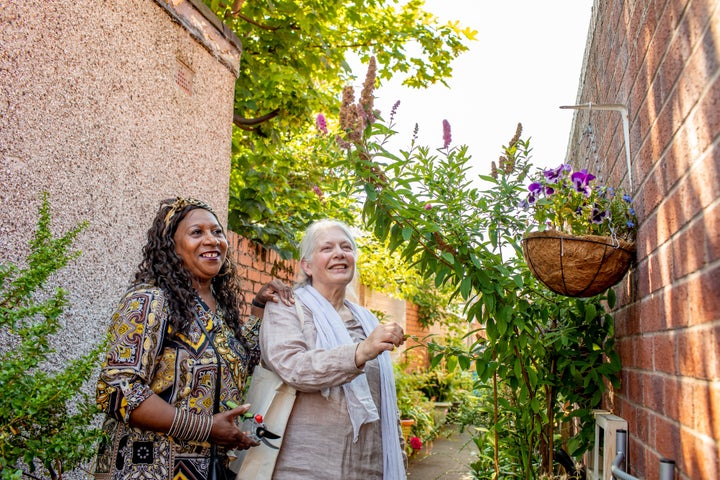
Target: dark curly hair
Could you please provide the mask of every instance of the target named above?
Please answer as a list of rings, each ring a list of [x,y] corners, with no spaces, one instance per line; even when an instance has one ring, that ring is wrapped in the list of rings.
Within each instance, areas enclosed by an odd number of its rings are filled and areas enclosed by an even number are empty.
[[[163,200],[147,234],[147,242],[142,250],[143,258],[135,275],[134,285],[147,284],[161,288],[166,296],[169,308],[169,321],[179,331],[187,331],[188,326],[194,321],[194,307],[196,303],[196,292],[192,284],[191,276],[184,266],[182,260],[176,252],[174,237],[178,224],[191,211],[198,208],[205,209],[217,217],[213,210],[205,203],[191,198],[183,199],[178,197]],[[228,252],[219,272],[211,282],[218,309],[222,312],[224,320],[234,331],[238,331],[241,325],[240,312],[244,305],[235,263],[228,247]]]

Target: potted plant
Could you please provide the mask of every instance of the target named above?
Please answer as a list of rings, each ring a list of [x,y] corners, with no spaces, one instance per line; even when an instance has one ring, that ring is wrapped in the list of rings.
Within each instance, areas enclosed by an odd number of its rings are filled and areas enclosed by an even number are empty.
[[[637,220],[630,196],[618,188],[609,187],[598,183],[596,177],[585,170],[573,171],[570,165],[563,164],[556,168],[537,171],[528,187],[528,194],[523,206],[531,210],[531,216],[536,222],[523,239],[523,253],[528,266],[535,277],[554,292],[571,297],[589,297],[600,293],[619,282],[628,270],[634,255]]]

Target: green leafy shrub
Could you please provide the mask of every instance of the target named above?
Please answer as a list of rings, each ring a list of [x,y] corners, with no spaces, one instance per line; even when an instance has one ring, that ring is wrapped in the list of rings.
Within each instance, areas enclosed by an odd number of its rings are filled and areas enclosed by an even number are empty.
[[[438,433],[433,415],[434,411],[434,405],[420,390],[422,383],[422,377],[414,373],[406,373],[400,364],[394,364],[398,408],[402,419],[411,419],[415,421],[412,430],[413,435],[418,437],[424,443],[431,441],[437,437]]]
[[[489,402],[481,406],[491,416],[475,438],[481,452],[493,451],[488,466],[495,478],[522,478],[533,480],[552,473],[556,431],[560,423],[572,418],[578,425],[577,433],[565,444],[575,458],[585,452],[593,426],[591,410],[598,407],[607,388],[619,386],[620,363],[614,344],[612,315],[606,311],[615,308],[614,291],[586,299],[570,299],[552,294],[533,277],[522,256],[522,238],[534,221],[531,213],[519,201],[526,195],[530,169],[530,142],[521,138],[522,126],[502,149],[499,165],[491,168],[490,175],[468,176],[475,163],[466,146],[452,146],[449,122],[443,122],[443,146],[437,149],[416,145],[414,136],[409,148],[389,151],[390,139],[395,134],[392,111],[389,122],[356,122],[346,127],[338,146],[347,152],[343,165],[350,170],[348,190],[363,199],[363,219],[367,228],[428,278],[433,277],[436,286],[451,287],[453,297],[465,303],[466,332],[463,345],[443,345],[436,355],[456,362],[462,369],[473,370],[479,381],[490,389]],[[341,114],[348,115],[366,108],[373,93],[364,91],[356,104],[353,94],[343,99]]]
[[[99,354],[105,347],[100,345],[85,355],[70,361],[63,370],[48,372],[45,365],[53,351],[48,338],[61,330],[60,318],[67,303],[67,291],[58,287],[53,293],[44,291],[48,278],[78,256],[81,252],[70,252],[69,248],[76,237],[87,225],[82,223],[62,236],[54,238],[50,230],[50,209],[46,193],[41,206],[36,230],[30,242],[30,252],[24,269],[12,264],[0,264],[0,326],[3,336],[10,345],[0,356],[0,476],[4,479],[17,479],[24,475],[33,478],[40,478],[47,474],[53,479],[60,479],[64,473],[79,466],[94,455],[96,442],[102,433],[90,425],[96,412],[95,402],[85,394],[78,393],[98,362]],[[46,472],[37,472],[40,465]]]
[[[435,402],[445,402],[450,401],[456,372],[449,372],[444,369],[437,368],[426,371],[421,374],[421,382],[420,389],[426,397]]]

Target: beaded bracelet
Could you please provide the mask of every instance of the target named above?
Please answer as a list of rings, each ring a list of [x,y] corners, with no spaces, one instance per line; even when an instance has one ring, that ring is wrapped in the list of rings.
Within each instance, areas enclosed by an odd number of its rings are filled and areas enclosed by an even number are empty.
[[[168,433],[169,436],[183,440],[189,440],[201,442],[205,442],[209,439],[213,423],[213,416],[207,415],[195,414],[183,409],[176,408],[174,418]]]

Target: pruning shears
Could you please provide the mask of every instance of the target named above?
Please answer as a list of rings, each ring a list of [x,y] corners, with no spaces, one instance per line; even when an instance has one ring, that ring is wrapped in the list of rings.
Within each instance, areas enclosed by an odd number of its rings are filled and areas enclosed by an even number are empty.
[[[263,416],[259,413],[255,414],[248,412],[240,415],[244,423],[246,422],[250,424],[251,432],[249,438],[256,442],[261,442],[273,449],[278,449],[280,448],[270,443],[268,440],[272,440],[281,438],[280,436],[268,430],[263,420]],[[224,401],[225,406],[231,409],[238,406],[235,402],[229,401]]]

